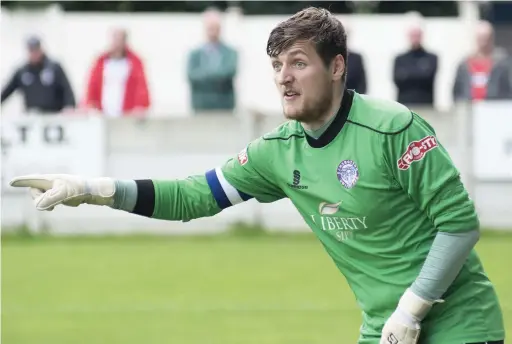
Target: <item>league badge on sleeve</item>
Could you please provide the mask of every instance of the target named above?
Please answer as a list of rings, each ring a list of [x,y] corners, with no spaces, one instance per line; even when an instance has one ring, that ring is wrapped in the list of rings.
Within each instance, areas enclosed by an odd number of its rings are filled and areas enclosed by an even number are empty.
[[[397,162],[398,168],[402,170],[407,170],[413,162],[418,161],[424,158],[425,154],[438,146],[437,139],[433,136],[428,136],[420,140],[411,142],[405,152]]]
[[[356,183],[359,177],[359,172],[357,167],[354,161],[350,160],[344,160],[338,165],[337,170],[337,176],[338,180],[342,183],[344,187],[348,189],[353,187]]]
[[[247,148],[244,148],[238,155],[238,160],[241,166],[245,165],[248,161],[248,159]]]

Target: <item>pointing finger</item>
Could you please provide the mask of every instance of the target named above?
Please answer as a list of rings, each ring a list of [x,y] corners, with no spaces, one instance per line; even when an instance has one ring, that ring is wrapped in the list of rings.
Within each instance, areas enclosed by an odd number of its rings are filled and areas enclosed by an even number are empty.
[[[14,187],[29,187],[43,190],[45,191],[52,188],[54,178],[52,176],[36,175],[29,175],[27,176],[23,176],[14,178],[10,181],[10,185]]]

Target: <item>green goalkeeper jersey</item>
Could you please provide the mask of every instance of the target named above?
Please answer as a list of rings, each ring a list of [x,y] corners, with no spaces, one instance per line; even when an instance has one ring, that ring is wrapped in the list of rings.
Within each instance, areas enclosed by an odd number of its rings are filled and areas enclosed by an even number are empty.
[[[190,177],[171,192],[171,181],[155,181],[156,202],[153,217],[184,220],[213,215],[224,209],[253,198],[266,204],[285,198],[290,199],[348,282],[363,312],[360,343],[378,344],[384,322],[396,308],[399,298],[418,276],[437,232],[460,232],[478,228],[479,224],[474,205],[460,179],[458,171],[430,125],[419,116],[400,104],[346,91],[338,114],[326,131],[317,139],[308,136],[299,122],[290,121],[251,143],[236,156],[202,176]],[[476,253],[472,251],[458,276],[443,297],[444,303],[436,303],[422,324],[422,343],[458,344],[504,338],[502,315],[494,289],[486,274]],[[176,216],[177,205],[172,202],[182,194],[185,212]]]

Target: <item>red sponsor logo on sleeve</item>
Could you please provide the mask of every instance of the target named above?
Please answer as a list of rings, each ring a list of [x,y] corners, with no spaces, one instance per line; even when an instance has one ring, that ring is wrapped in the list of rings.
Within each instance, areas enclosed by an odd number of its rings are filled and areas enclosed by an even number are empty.
[[[428,136],[420,140],[411,142],[405,152],[397,162],[398,168],[402,170],[407,170],[413,162],[423,159],[427,152],[439,146],[436,139],[434,136]]]
[[[239,162],[242,166],[246,164],[248,161],[247,149],[243,149],[238,155],[238,160]]]

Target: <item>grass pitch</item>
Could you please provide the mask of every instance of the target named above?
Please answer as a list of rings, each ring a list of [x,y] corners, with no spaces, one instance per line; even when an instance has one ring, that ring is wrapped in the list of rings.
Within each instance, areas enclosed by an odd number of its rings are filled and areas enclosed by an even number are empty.
[[[2,245],[2,344],[110,344],[114,343],[133,344],[173,343],[182,344],[301,344],[356,343],[361,317],[352,293],[328,256],[313,235],[295,235],[242,237],[228,236],[194,238],[172,237],[68,238],[28,237],[3,237]],[[512,334],[512,235],[494,234],[483,236],[477,247],[488,273],[496,286],[503,306],[507,332]]]

